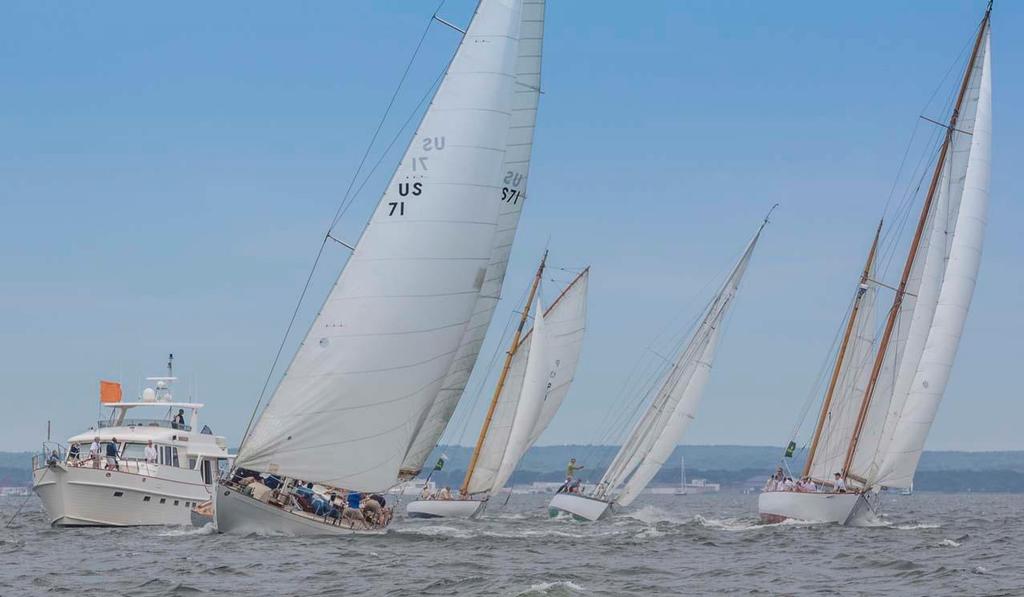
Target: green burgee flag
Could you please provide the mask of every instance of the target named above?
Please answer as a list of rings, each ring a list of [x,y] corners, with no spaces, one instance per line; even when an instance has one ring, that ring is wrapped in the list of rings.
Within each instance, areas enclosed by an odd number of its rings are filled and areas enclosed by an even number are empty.
[[[791,441],[788,445],[785,452],[785,458],[792,458],[796,449],[797,445],[795,441]]]
[[[445,459],[442,457],[437,460],[437,461],[433,469],[435,471],[441,471],[445,463]]]

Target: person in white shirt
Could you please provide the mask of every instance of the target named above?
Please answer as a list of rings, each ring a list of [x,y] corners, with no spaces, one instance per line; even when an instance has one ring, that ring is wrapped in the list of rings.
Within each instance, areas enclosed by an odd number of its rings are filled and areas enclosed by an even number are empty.
[[[845,481],[838,472],[834,474],[834,479],[833,488],[835,493],[847,493],[847,487]]]
[[[783,491],[796,491],[796,485],[791,477],[786,477],[783,486]]]
[[[100,439],[97,435],[94,439],[90,446],[89,451],[89,456],[93,463],[93,468],[100,468],[101,451],[100,444]]]
[[[144,452],[146,463],[156,463],[158,459],[158,454],[157,450],[153,444],[152,440],[150,440],[147,445]]]

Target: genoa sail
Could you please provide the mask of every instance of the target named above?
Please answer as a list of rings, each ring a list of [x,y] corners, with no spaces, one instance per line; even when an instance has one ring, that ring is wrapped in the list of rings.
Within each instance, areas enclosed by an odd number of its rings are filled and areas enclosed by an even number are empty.
[[[502,172],[500,209],[490,258],[473,315],[464,332],[458,351],[439,392],[419,427],[403,460],[402,477],[412,477],[419,473],[455,411],[473,370],[500,296],[513,243],[524,204],[540,93],[545,0],[523,0],[520,20],[518,52],[516,60],[514,93]]]
[[[474,312],[492,259],[500,209],[501,184],[513,108],[521,19],[520,1],[483,0],[408,148],[352,254],[270,400],[241,446],[237,466],[364,491],[382,490],[393,485],[409,445],[444,383]]]

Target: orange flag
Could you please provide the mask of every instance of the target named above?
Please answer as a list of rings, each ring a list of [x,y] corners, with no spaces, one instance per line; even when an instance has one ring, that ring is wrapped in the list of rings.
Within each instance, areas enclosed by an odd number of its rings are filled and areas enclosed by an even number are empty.
[[[101,380],[100,383],[100,399],[101,403],[116,403],[121,401],[122,397],[122,392],[120,383]]]

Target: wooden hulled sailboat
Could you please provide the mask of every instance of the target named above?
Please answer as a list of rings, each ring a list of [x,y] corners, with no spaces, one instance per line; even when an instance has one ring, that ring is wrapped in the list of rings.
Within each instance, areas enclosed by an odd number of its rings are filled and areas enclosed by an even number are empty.
[[[873,313],[877,293],[888,286],[877,282],[873,272],[878,242],[878,232],[861,276],[802,473],[832,491],[836,472],[848,488],[847,493],[768,491],[759,496],[759,512],[766,521],[794,519],[855,524],[870,522],[877,506],[876,494],[882,487],[909,489],[929,430],[945,389],[971,300],[980,263],[988,201],[991,134],[990,5],[980,25],[945,134],[898,285],[879,338],[874,337]]]
[[[481,513],[489,497],[504,487],[524,455],[550,423],[568,392],[579,360],[586,321],[586,302],[589,274],[589,267],[577,275],[546,310],[542,310],[538,293],[546,261],[546,253],[537,271],[501,371],[458,496],[449,500],[417,500],[407,505],[407,514],[412,518],[472,517]],[[534,303],[534,326],[524,337],[522,333]]]
[[[266,407],[243,440],[234,466],[284,479],[286,488],[297,480],[346,491],[381,492],[396,484],[402,469],[423,465],[413,454],[432,432],[425,431],[427,424],[444,426],[451,412],[435,413],[461,366],[471,368],[478,349],[474,328],[488,324],[504,273],[504,264],[521,208],[532,127],[539,69],[528,70],[539,55],[538,27],[543,18],[543,3],[524,0],[482,0],[407,150],[353,252]],[[256,499],[229,482],[216,491],[215,515],[219,531],[278,531],[296,534],[374,532],[338,524],[306,512],[280,490],[271,501]]]
[[[559,493],[550,502],[549,513],[553,516],[565,511],[577,518],[595,521],[605,516],[613,505],[626,506],[632,503],[655,476],[681,439],[694,416],[710,373],[721,332],[721,325],[733,302],[762,231],[769,219],[765,218],[724,283],[707,308],[700,323],[685,346],[680,350],[663,378],[654,397],[596,486],[589,494]]]

